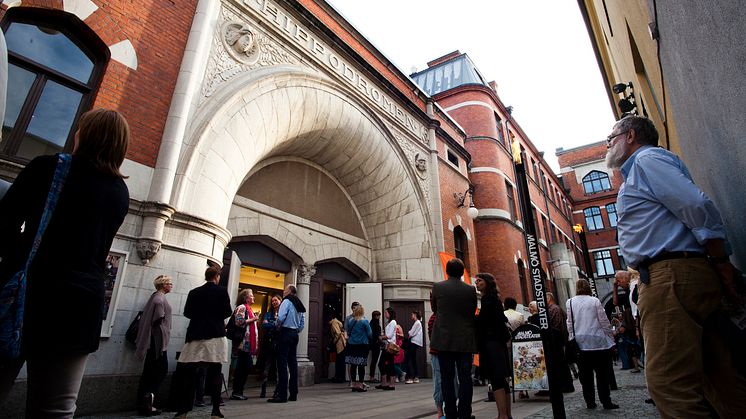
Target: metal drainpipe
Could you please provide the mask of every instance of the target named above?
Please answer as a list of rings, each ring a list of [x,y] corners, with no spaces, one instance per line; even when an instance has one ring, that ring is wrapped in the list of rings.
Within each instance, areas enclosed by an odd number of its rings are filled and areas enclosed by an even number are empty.
[[[209,55],[210,44],[222,2],[211,0],[199,0],[188,39],[186,44],[163,135],[147,201],[143,203],[143,220],[142,229],[137,245],[138,253],[145,264],[160,250],[165,224],[176,210],[170,205],[180,153],[189,119],[189,112],[195,96],[199,91],[207,59]]]

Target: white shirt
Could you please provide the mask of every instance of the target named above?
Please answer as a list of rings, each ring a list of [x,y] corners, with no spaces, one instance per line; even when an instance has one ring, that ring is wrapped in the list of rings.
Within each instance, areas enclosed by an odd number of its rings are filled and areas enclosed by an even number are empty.
[[[385,330],[385,340],[392,343],[396,343],[396,328],[397,324],[395,320],[392,320],[386,325]]]
[[[580,349],[586,351],[610,349],[614,344],[613,335],[610,323],[602,306],[598,298],[586,295],[578,295],[568,300],[567,305],[567,326],[569,333],[569,339],[575,338]]]
[[[408,333],[412,343],[420,347],[424,346],[423,345],[423,334],[422,325],[420,320],[416,320]]]

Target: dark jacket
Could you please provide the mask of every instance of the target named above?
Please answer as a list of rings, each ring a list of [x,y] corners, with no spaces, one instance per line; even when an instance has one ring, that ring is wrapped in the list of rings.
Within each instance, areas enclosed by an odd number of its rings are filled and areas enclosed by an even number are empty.
[[[371,319],[370,323],[372,334],[370,342],[371,342],[371,346],[376,347],[380,346],[380,337],[382,333],[381,322],[380,324],[380,319]]]
[[[225,319],[231,316],[232,310],[228,293],[225,287],[217,285],[212,282],[206,282],[205,284],[190,291],[187,298],[184,309],[184,316],[190,319],[186,334],[185,341],[202,340],[225,336]]]
[[[28,275],[22,351],[29,357],[37,353],[74,354],[90,353],[98,350],[104,306],[104,270],[107,256],[114,238],[128,211],[129,199],[128,189],[121,178],[104,174],[98,171],[88,159],[73,155],[70,171],[54,212]],[[19,175],[0,203],[0,285],[4,285],[11,275],[23,268],[40,222],[57,162],[56,156],[41,156],[31,161]],[[24,232],[20,233],[20,226],[25,222]]]
[[[475,314],[477,306],[476,289],[456,278],[450,278],[444,281],[434,284],[431,301],[432,309],[436,314],[436,318],[432,334],[431,347],[439,351],[446,351],[472,353],[477,353],[477,347],[475,337]]]
[[[502,303],[497,296],[491,295],[483,295],[481,302],[481,307],[478,315],[476,319],[476,329],[477,341],[480,348],[483,348],[488,341],[495,341],[501,343],[507,343],[508,332],[507,321]]]

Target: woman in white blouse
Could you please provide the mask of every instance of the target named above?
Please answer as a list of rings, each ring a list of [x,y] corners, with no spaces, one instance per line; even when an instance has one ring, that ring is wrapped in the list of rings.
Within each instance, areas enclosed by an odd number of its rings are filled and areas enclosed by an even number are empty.
[[[579,365],[580,371],[580,379],[587,408],[591,409],[596,408],[594,389],[594,371],[598,385],[598,395],[604,409],[618,409],[618,405],[612,403],[610,396],[610,381],[608,364],[612,363],[610,349],[614,345],[613,334],[610,323],[598,298],[591,296],[591,289],[587,280],[581,279],[576,282],[576,296],[567,301],[567,325],[570,340],[575,339],[580,349]]]
[[[420,319],[421,317],[418,311],[411,311],[411,317],[413,324],[408,333],[409,339],[409,344],[405,354],[405,358],[406,384],[419,383],[418,372],[418,364],[423,344],[423,331],[422,324]]]
[[[384,335],[380,338],[382,338],[383,349],[381,353],[381,359],[379,363],[379,367],[381,371],[381,384],[374,387],[383,390],[395,390],[396,376],[394,365],[394,355],[386,350],[386,346],[389,343],[396,343],[396,328],[397,324],[396,319],[396,314],[393,308],[389,307],[384,312],[385,318],[389,320],[389,321],[384,330]]]

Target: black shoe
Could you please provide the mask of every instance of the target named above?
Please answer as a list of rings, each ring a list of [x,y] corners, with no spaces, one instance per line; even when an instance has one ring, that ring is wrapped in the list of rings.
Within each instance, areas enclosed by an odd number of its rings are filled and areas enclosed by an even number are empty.
[[[293,401],[297,401],[297,395],[293,395],[295,396],[290,396],[288,399],[288,401],[295,402]]]
[[[384,389],[385,386],[381,384],[374,386],[374,388],[379,389]]]
[[[385,386],[381,389],[391,391],[395,390],[395,387],[391,386]]]
[[[619,409],[619,405],[613,403],[603,404],[603,409],[608,410]]]
[[[144,402],[142,410],[145,415],[150,416],[150,415],[153,410],[153,405],[154,397],[153,393],[146,393],[144,397]]]
[[[241,394],[232,394],[230,398],[232,400],[248,400],[248,397],[245,396]]]
[[[594,403],[588,403],[587,405],[587,409],[594,409],[598,406],[597,405],[594,401]]]
[[[644,401],[644,402],[648,404],[652,404],[654,406],[656,405],[653,399],[651,398],[649,398]]]
[[[276,398],[271,398],[266,400],[269,403],[286,403],[287,401],[288,400]]]

